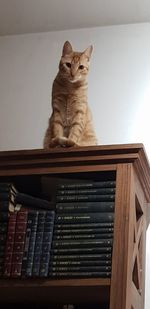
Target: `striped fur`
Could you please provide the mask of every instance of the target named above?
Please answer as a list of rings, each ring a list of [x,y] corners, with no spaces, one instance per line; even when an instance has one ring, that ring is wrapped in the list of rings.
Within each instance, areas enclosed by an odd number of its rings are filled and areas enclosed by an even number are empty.
[[[44,141],[44,148],[60,147],[83,146],[96,145],[97,142],[93,126],[92,117],[87,101],[87,92],[88,86],[86,78],[88,74],[89,68],[89,62],[92,51],[92,46],[90,46],[83,52],[74,52],[70,43],[67,41],[64,45],[61,59],[59,65],[59,71],[53,83],[52,92],[52,113],[49,119],[48,127],[45,134]]]

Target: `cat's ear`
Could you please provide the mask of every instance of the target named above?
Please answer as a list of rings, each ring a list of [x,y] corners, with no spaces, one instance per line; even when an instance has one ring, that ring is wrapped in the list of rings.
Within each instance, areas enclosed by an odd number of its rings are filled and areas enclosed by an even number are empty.
[[[84,52],[84,53],[88,58],[89,60],[90,58],[93,50],[93,46],[91,44]]]
[[[72,53],[73,50],[71,45],[69,41],[66,41],[64,44],[62,54],[62,56],[68,55],[68,54]]]

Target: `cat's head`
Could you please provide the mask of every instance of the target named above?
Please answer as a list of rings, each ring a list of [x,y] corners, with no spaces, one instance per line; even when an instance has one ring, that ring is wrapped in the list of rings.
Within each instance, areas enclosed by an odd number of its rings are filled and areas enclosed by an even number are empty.
[[[73,51],[71,44],[67,41],[64,44],[62,52],[62,55],[59,66],[59,74],[66,80],[67,80],[72,83],[76,83],[76,82],[85,80],[87,76],[89,69],[90,59],[93,48],[92,46],[89,46],[85,51],[81,52],[77,52]]]

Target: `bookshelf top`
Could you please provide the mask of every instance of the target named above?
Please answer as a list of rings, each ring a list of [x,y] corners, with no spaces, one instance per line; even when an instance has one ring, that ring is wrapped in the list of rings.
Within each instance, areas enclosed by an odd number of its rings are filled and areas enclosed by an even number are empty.
[[[84,147],[60,148],[48,150],[42,149],[36,149],[8,151],[4,151],[0,152],[0,176],[15,176],[20,175],[43,174],[54,174],[84,172],[107,170],[116,170],[118,164],[133,164],[139,178],[145,191],[147,197],[147,201],[150,202],[150,167],[146,152],[143,144],[125,144],[103,145]]]

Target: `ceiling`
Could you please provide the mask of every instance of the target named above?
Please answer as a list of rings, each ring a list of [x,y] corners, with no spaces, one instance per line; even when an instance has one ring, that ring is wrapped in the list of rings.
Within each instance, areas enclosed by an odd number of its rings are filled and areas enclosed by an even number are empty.
[[[0,36],[18,34],[42,32],[62,30],[70,29],[83,28],[112,25],[135,23],[150,22],[150,0],[77,0],[0,0]]]

